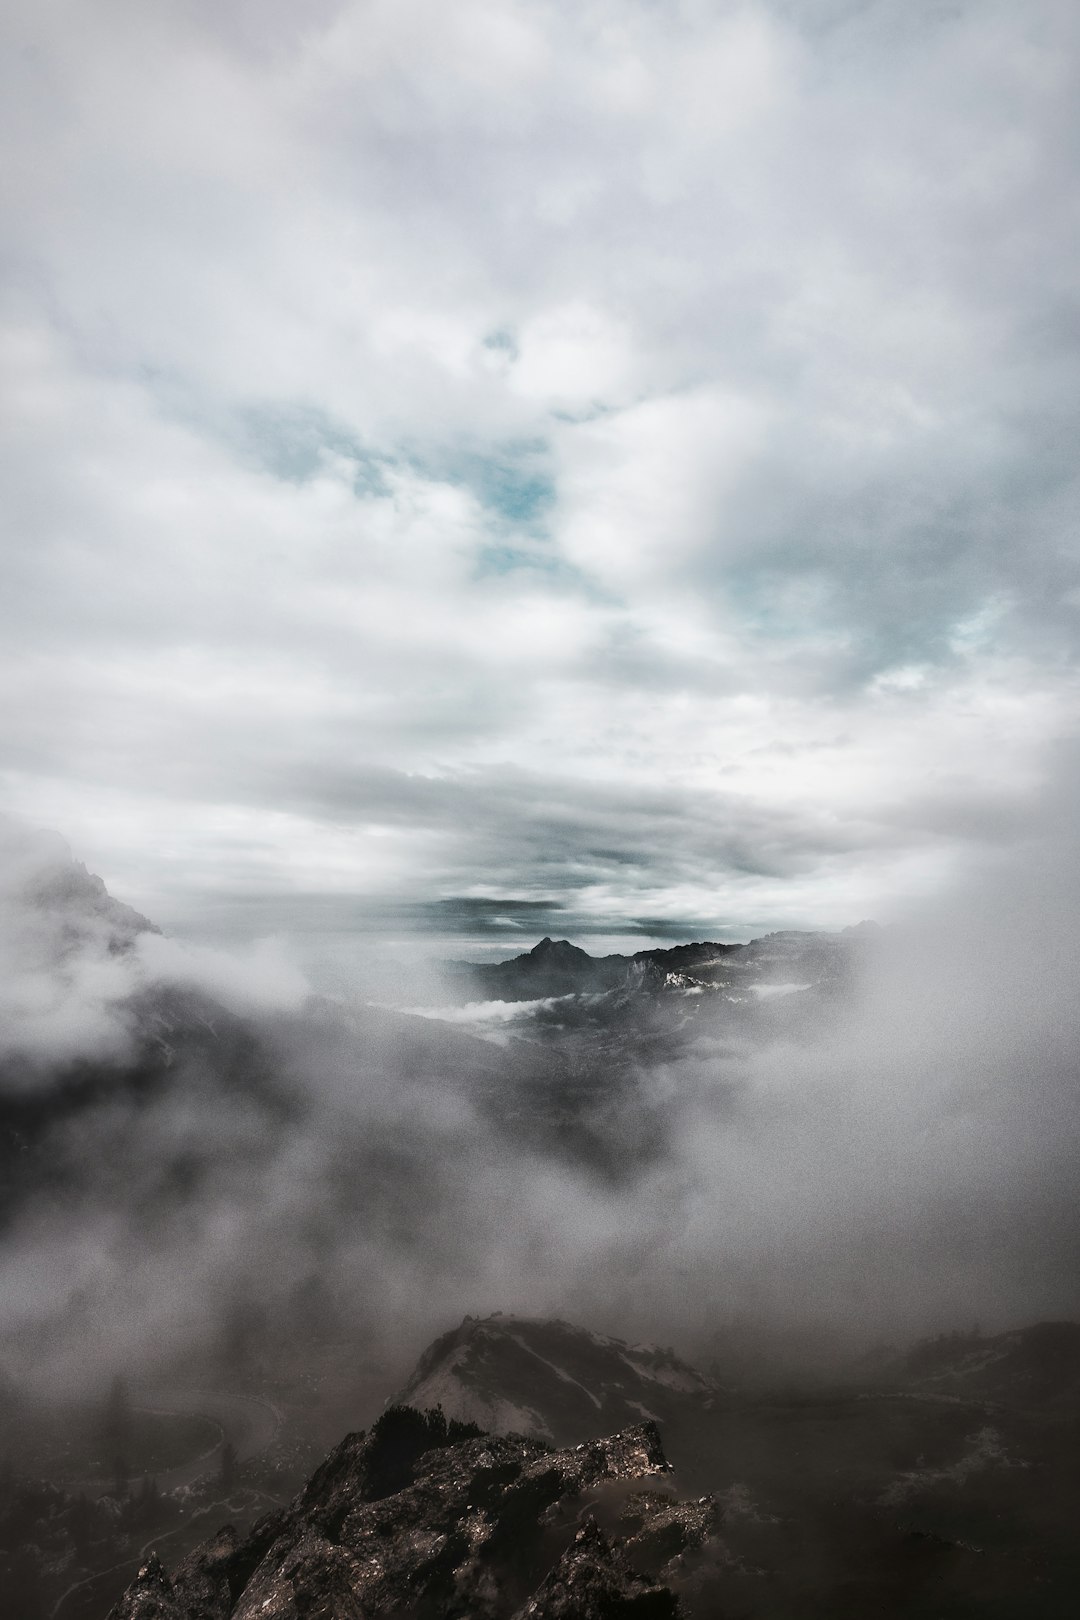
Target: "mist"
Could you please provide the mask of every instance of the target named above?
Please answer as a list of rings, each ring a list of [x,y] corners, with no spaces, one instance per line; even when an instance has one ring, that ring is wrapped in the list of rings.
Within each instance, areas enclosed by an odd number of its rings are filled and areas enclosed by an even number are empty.
[[[954,893],[867,937],[852,994],[802,1020],[742,1026],[716,1016],[661,1049],[638,1036],[586,1060],[528,1037],[529,1010],[491,1020],[498,1040],[478,1039],[484,1008],[468,1026],[371,1005],[361,984],[349,999],[316,994],[281,939],[230,953],[120,929],[108,903],[56,890],[57,843],[8,832],[5,844],[3,1095],[9,1166],[0,1270],[4,1370],[20,1386],[70,1395],[95,1389],[118,1369],[149,1381],[193,1355],[211,1360],[258,1345],[301,1354],[316,1295],[337,1336],[402,1371],[430,1337],[467,1313],[555,1314],[633,1339],[658,1338],[704,1358],[747,1336],[797,1359],[803,1345],[843,1356],[973,1322],[988,1330],[1077,1312],[1080,1011],[1075,998],[1080,858],[1070,806],[1078,759],[1064,753],[1025,843],[974,868]],[[448,993],[431,970],[435,1015]]]

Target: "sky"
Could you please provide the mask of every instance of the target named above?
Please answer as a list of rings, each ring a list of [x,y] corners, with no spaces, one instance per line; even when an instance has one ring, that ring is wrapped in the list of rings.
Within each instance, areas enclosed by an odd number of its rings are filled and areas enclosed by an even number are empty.
[[[170,930],[246,934],[396,927],[499,940],[533,934],[716,938],[890,917],[1032,841],[1043,801],[1057,802],[1080,712],[1077,506],[1079,9],[1069,0],[755,0],[461,0],[161,1],[10,0],[3,19],[0,310],[4,524],[0,569],[0,808],[61,832],[113,891]]]

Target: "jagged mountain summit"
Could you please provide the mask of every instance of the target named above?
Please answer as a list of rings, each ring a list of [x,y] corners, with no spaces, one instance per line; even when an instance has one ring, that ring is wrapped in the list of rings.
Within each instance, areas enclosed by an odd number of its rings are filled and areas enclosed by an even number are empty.
[[[569,941],[544,938],[529,951],[503,962],[479,964],[458,961],[448,964],[449,980],[463,996],[513,1002],[565,996],[600,996],[639,991],[719,998],[733,1005],[799,992],[836,989],[846,983],[862,948],[875,931],[873,925],[864,923],[835,934],[784,930],[744,943],[705,941],[639,951],[630,956],[615,954],[596,958]]]
[[[718,1534],[722,1511],[712,1498],[678,1501],[655,1424],[645,1423],[570,1450],[553,1451],[539,1440],[493,1436],[446,1420],[442,1413],[392,1407],[367,1434],[348,1435],[286,1508],[267,1515],[243,1538],[228,1526],[187,1558],[170,1578],[155,1555],[143,1565],[109,1620],[363,1620],[394,1616],[396,1620],[501,1620],[675,1620],[683,1611],[677,1591],[693,1594],[701,1570],[726,1561],[726,1550]]]
[[[500,1433],[524,1433],[561,1444],[576,1443],[643,1420],[678,1421],[693,1411],[709,1411],[721,1393],[715,1384],[667,1350],[645,1345],[632,1345],[561,1321],[497,1314],[484,1318],[466,1317],[459,1327],[441,1336],[427,1349],[397,1399],[414,1407],[440,1406],[448,1416]]]

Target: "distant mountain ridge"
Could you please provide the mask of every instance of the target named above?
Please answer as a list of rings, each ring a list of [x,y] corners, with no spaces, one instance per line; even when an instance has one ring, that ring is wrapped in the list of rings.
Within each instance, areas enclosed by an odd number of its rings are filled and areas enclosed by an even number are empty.
[[[1054,1408],[1065,1403],[1075,1408],[1080,1398],[1080,1322],[1044,1321],[990,1337],[977,1331],[948,1333],[916,1345],[895,1364],[895,1371],[907,1381],[923,1390],[960,1397],[985,1398],[1001,1404]]]
[[[733,1001],[771,992],[820,988],[843,980],[861,943],[876,930],[873,924],[862,923],[839,933],[779,931],[745,943],[703,941],[643,950],[628,956],[617,954],[595,957],[569,941],[545,937],[531,950],[504,962],[480,964],[454,960],[446,965],[451,984],[467,997],[509,1001],[622,991],[677,992],[695,994],[718,993]]]

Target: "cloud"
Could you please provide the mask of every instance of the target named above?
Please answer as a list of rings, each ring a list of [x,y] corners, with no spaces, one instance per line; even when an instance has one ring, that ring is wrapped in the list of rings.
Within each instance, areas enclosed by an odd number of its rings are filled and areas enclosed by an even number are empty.
[[[136,945],[136,970],[146,986],[161,983],[199,990],[238,1013],[278,1012],[288,1014],[301,1008],[312,992],[299,966],[289,958],[280,940],[258,939],[243,953],[181,943],[160,936],[142,935]]]
[[[8,243],[3,297],[5,541],[0,789],[12,809],[64,827],[96,866],[158,918],[180,917],[185,892],[290,911],[296,892],[413,904],[458,894],[542,895],[612,913],[841,922],[945,881],[1031,816],[1053,747],[1077,728],[1076,370],[1071,262],[1077,15],[1067,4],[695,5],[351,3],[218,9],[177,0],[159,8],[9,7],[4,91]],[[632,837],[597,838],[600,808],[636,818]]]
[[[313,1274],[320,1277],[356,1339],[402,1361],[466,1309],[555,1313],[634,1337],[659,1335],[699,1355],[733,1322],[752,1323],[764,1343],[789,1346],[812,1327],[846,1350],[980,1320],[989,1331],[1077,1310],[1075,1162],[1080,1133],[1075,1078],[1080,1026],[1074,990],[1078,873],[1075,750],[1062,757],[1030,841],[987,856],[957,894],[925,903],[894,931],[874,938],[853,996],[810,1022],[746,1025],[719,1014],[658,1042],[633,1018],[594,1046],[578,1030],[523,1042],[544,1004],[485,1004],[419,1017],[343,1002],[298,1004],[299,980],[267,957],[185,952],[144,939],[126,971],[151,963],[155,996],[128,1025],[129,1065],[103,1066],[91,1023],[83,1030],[96,1086],[71,1091],[62,1048],[38,1072],[49,1107],[34,1116],[4,1095],[5,1235],[0,1251],[5,1361],[19,1378],[92,1385],[119,1368],[150,1376],[176,1359],[220,1354],[237,1313],[257,1322],[262,1349],[305,1343],[291,1300]],[[292,1011],[275,1004],[236,1019],[203,992],[215,982],[231,1000],[253,980],[294,995]],[[79,939],[73,953],[90,968],[100,960],[93,939]],[[11,1119],[32,1137],[11,1155]],[[52,963],[52,979],[70,982],[70,958]]]

